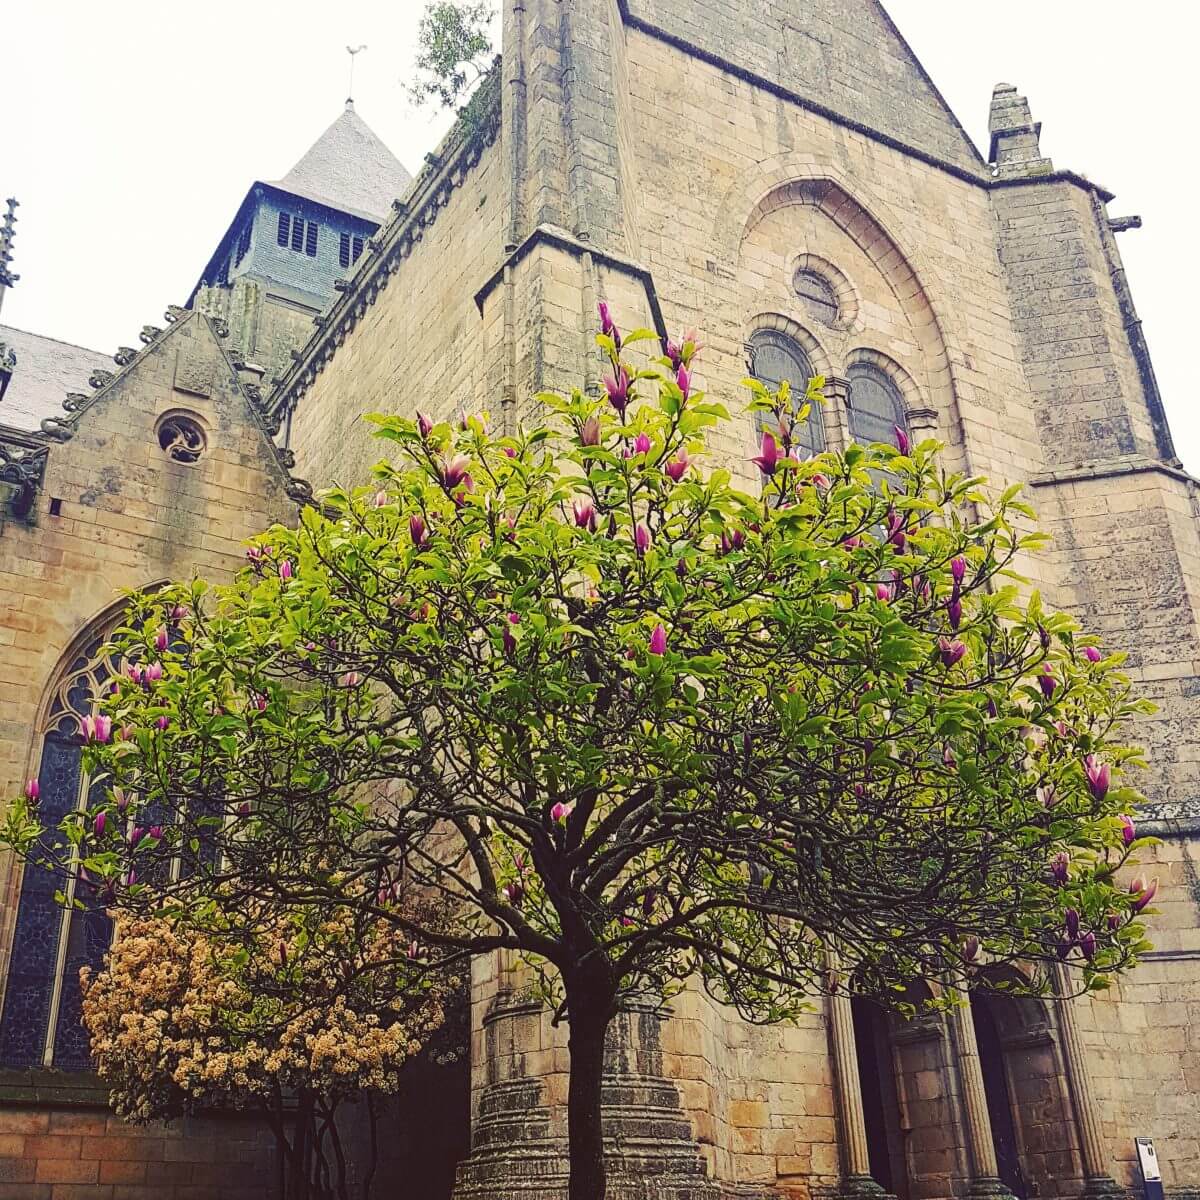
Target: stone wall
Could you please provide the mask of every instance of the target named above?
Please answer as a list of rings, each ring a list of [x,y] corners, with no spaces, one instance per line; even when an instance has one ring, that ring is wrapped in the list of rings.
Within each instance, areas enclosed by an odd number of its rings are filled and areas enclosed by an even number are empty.
[[[190,314],[166,332],[97,396],[70,441],[53,445],[31,525],[8,519],[0,536],[0,689],[5,717],[0,725],[0,790],[11,795],[36,768],[41,754],[38,720],[62,659],[102,614],[118,605],[121,589],[202,574],[225,578],[243,559],[241,540],[276,520],[294,520],[295,506],[286,496],[287,477],[205,318]],[[17,1075],[0,1072],[0,1194],[11,1200],[176,1200],[199,1196],[230,1200],[261,1196],[269,1184],[269,1143],[254,1122],[213,1118],[173,1127],[130,1128],[104,1112],[102,1094],[63,1096],[76,1087],[77,1077],[50,1072]],[[207,450],[195,465],[172,461],[158,442],[158,427],[164,416],[182,411],[192,414],[206,434]],[[5,978],[22,874],[7,859],[0,866],[0,982]]]
[[[261,1200],[273,1187],[273,1138],[255,1119],[235,1116],[188,1119],[173,1125],[130,1126],[97,1105],[65,1108],[0,1099],[0,1195],[7,1200],[201,1200]]]

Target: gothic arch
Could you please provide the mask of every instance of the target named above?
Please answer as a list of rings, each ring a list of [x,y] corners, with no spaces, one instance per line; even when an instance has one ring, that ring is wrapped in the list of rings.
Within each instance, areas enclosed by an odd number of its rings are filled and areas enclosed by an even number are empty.
[[[853,240],[880,272],[896,296],[921,343],[928,387],[935,407],[946,410],[952,440],[963,456],[965,469],[971,470],[957,399],[955,364],[965,357],[947,317],[920,281],[927,272],[918,253],[894,232],[897,222],[882,199],[872,196],[859,200],[855,188],[837,165],[817,156],[798,152],[766,159],[726,193],[713,222],[712,239],[719,262],[730,267],[738,262],[740,246],[766,216],[784,207],[800,205],[817,209]]]
[[[109,922],[101,906],[85,902],[83,909],[62,910],[53,898],[56,889],[74,897],[74,883],[45,870],[31,876],[14,861],[10,861],[3,893],[11,899],[0,934],[6,952],[4,977],[0,981],[0,1065],[34,1068],[47,1065],[76,1071],[88,1065],[87,1040],[79,1024],[78,967],[97,964],[108,943]],[[103,650],[127,603],[122,598],[107,605],[71,637],[49,674],[29,733],[24,776],[40,780],[42,819],[51,826],[85,801],[93,783],[83,770],[79,752],[78,720],[93,711],[95,699],[121,667]],[[145,586],[150,591],[162,586],[162,580]]]
[[[906,417],[916,412],[927,409],[929,405],[920,386],[907,370],[888,355],[868,347],[862,346],[853,349],[847,354],[844,366],[847,377],[851,368],[858,364],[865,364],[873,367],[889,379],[899,394]]]
[[[759,311],[742,322],[747,342],[757,331],[772,330],[781,333],[794,341],[807,356],[815,374],[829,376],[835,373],[833,361],[816,336],[804,325],[792,318],[776,311]]]

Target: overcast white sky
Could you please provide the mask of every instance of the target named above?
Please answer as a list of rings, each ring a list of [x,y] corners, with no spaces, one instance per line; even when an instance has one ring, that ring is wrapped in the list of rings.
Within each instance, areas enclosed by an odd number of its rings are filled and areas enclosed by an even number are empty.
[[[287,0],[207,0],[205,4],[165,5],[158,0],[15,0],[5,6],[0,44],[0,194],[21,200],[14,268],[23,278],[4,303],[3,322],[105,351],[133,342],[143,323],[159,323],[166,303],[182,303],[252,180],[280,177],[340,111],[346,93],[347,43],[369,45],[357,61],[356,109],[414,173],[449,121],[411,108],[400,86],[413,58],[420,0]],[[884,0],[891,14],[978,145],[986,146],[987,109],[994,82],[1011,81],[1027,94],[1044,128],[1042,146],[1058,166],[1084,172],[1117,193],[1113,214],[1141,213],[1147,225],[1119,238],[1180,452],[1189,468],[1200,471],[1200,420],[1189,362],[1196,331],[1192,305],[1200,270],[1193,191],[1197,129],[1195,28],[1187,29],[1191,5],[1172,0],[1029,0]]]

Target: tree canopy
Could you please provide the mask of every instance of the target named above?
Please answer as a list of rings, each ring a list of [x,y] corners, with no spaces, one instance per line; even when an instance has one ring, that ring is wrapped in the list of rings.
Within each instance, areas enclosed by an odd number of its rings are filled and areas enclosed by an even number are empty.
[[[731,417],[697,386],[695,334],[659,343],[648,330],[622,336],[605,307],[598,344],[609,365],[602,395],[541,396],[547,420],[535,429],[492,430],[486,414],[371,418],[393,458],[377,465],[372,487],[331,490],[291,528],[276,526],[254,541],[233,585],[193,582],[130,597],[129,620],[115,642],[129,669],[84,735],[89,766],[113,785],[101,808],[67,818],[60,839],[104,890],[132,909],[169,906],[201,927],[220,910],[266,894],[288,905],[353,907],[394,923],[431,971],[501,947],[520,953],[571,1035],[571,1200],[597,1200],[604,1192],[599,1093],[604,1028],[623,1002],[663,1000],[692,978],[754,1021],[786,1020],[834,984],[896,1005],[917,979],[967,986],[981,963],[1032,963],[1066,962],[1088,988],[1136,961],[1153,885],[1117,881],[1137,844],[1127,772],[1140,761],[1121,730],[1145,705],[1132,694],[1118,655],[1104,650],[1014,574],[1044,544],[1016,487],[1000,492],[944,468],[936,443],[859,446],[802,459],[798,425],[822,399],[819,378],[802,397],[747,381],[763,439],[748,489],[706,447]],[[455,922],[432,927],[389,897],[396,881],[447,899]],[[7,815],[7,841],[38,856],[36,807],[17,801]],[[152,888],[145,881],[165,854],[190,863]],[[150,837],[144,819],[115,811],[117,793],[158,815]]]

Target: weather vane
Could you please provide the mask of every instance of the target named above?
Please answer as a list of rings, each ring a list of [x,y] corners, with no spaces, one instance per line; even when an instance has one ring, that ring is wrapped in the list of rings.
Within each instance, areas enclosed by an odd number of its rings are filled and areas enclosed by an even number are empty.
[[[358,54],[368,48],[365,44],[356,47],[346,46],[346,50],[350,56],[350,64],[349,83],[347,101],[348,105],[353,103],[353,86],[355,59]]]

